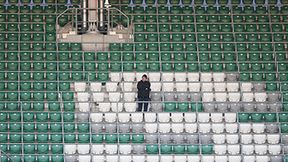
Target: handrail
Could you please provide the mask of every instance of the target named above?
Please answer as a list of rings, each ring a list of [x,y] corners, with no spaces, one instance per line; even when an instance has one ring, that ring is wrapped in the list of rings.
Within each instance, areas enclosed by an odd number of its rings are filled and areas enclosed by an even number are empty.
[[[0,162],[2,161],[1,158],[2,153],[3,154],[9,159],[10,159],[11,162],[14,162],[14,160],[5,152],[1,150],[0,151]]]

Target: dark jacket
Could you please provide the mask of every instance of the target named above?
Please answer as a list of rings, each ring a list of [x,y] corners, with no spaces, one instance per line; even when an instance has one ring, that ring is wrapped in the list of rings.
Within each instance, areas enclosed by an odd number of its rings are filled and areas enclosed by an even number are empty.
[[[149,98],[149,94],[151,90],[150,87],[150,83],[149,81],[145,81],[145,82],[141,80],[141,82],[140,80],[137,84],[138,94],[138,99],[145,99]]]

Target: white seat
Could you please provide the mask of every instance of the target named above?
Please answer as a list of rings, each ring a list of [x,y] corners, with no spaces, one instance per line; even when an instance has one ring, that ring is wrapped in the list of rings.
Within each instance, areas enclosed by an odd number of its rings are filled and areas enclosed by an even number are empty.
[[[112,154],[117,154],[118,150],[118,149],[117,145],[113,144],[107,144],[106,143],[105,148],[106,153],[111,155]]]
[[[238,155],[240,152],[240,145],[227,145],[227,148],[228,154],[233,155]]]
[[[259,155],[265,155],[267,152],[267,145],[262,145],[264,144],[260,145],[254,145],[254,149],[256,154]]]
[[[158,121],[160,122],[164,122],[165,123],[170,121],[170,113],[158,113]]]
[[[231,162],[241,162],[241,156],[237,155],[239,156],[228,156],[228,161]]]
[[[228,101],[233,102],[239,102],[240,100],[240,93],[238,92],[234,92],[232,93],[228,93]]]
[[[133,72],[123,72],[123,80],[125,81],[129,81],[130,82],[135,80],[135,73]]]
[[[199,132],[202,133],[209,133],[211,129],[211,124],[209,123],[203,123],[199,124]]]
[[[85,92],[77,92],[77,100],[80,102],[87,102],[89,99],[89,95],[90,97],[89,93]]]
[[[159,82],[151,82],[151,87],[150,87],[152,92],[160,92],[161,90],[161,83]]]
[[[254,134],[253,137],[254,143],[257,144],[264,144],[266,141],[266,134]]]
[[[77,150],[79,154],[88,154],[90,151],[90,145],[88,144],[78,144],[77,146]]]
[[[209,82],[212,81],[212,73],[201,73],[200,80],[205,82]]]
[[[256,156],[256,162],[269,162],[269,160],[270,160],[268,156]]]
[[[100,92],[102,88],[102,83],[100,82],[91,82],[90,85],[90,90],[93,92]]]
[[[204,92],[209,92],[213,91],[213,83],[211,82],[209,83],[202,83],[201,87],[201,91]]]
[[[217,92],[222,92],[226,91],[226,83],[214,83],[214,90]]]
[[[86,82],[74,82],[74,88],[76,92],[82,92],[86,90]]]
[[[102,112],[109,112],[110,110],[110,103],[102,102],[104,103],[99,103],[99,111]]]
[[[187,158],[186,156],[176,155],[174,157],[174,162],[186,162]]]
[[[105,84],[106,90],[108,92],[116,92],[118,87],[117,83],[118,84],[117,82],[106,82],[106,86]]]
[[[199,81],[199,73],[188,73],[187,75],[189,83],[190,82],[195,82]]]
[[[254,99],[254,94],[253,93],[245,92],[246,93],[242,93],[242,101],[245,102],[252,102]]]
[[[120,82],[122,78],[122,74],[121,76],[122,73],[116,72],[118,73],[112,72],[109,73],[110,77],[110,80],[113,82]]]
[[[105,156],[103,155],[99,155],[95,156],[95,154],[92,158],[92,162],[104,162],[105,160]]]
[[[224,123],[213,123],[212,126],[212,132],[215,133],[223,133],[224,131]]]
[[[161,160],[159,161],[164,162],[173,162],[173,156],[171,155],[162,155],[160,156]]]
[[[101,113],[91,113],[90,116],[90,118],[92,122],[97,122],[95,123],[99,122],[102,122],[103,120],[103,114]]]
[[[224,117],[225,122],[227,122],[231,123],[236,122],[237,114],[235,113],[226,113],[225,112]]]
[[[79,105],[79,111],[82,112],[89,112],[90,110],[89,102],[80,102]]]
[[[213,134],[212,137],[214,143],[217,144],[224,144],[225,142],[225,135],[223,134]]]
[[[267,140],[269,144],[278,144],[280,140],[280,135],[278,134],[267,134]]]
[[[253,138],[252,134],[243,134],[239,135],[241,136],[241,143],[244,144],[251,144],[253,139]]]
[[[111,103],[111,108],[112,112],[122,112],[123,110],[123,103],[119,102],[117,103]]]
[[[237,144],[239,140],[239,135],[237,134],[226,134],[226,140],[228,144]]]
[[[173,81],[174,77],[174,73],[167,72],[163,72],[165,73],[162,73],[162,81]]]
[[[157,131],[157,123],[145,123],[145,129],[147,133],[156,133]]]
[[[125,82],[121,85],[123,85],[123,88],[122,88],[124,92],[129,92],[133,91],[133,86],[134,86],[132,82]]]
[[[251,91],[253,87],[252,83],[248,82],[244,82],[246,83],[241,83],[241,91],[244,92],[250,92]]]
[[[200,156],[198,155],[188,155],[187,157],[187,161],[190,162],[200,162]]]
[[[170,83],[162,83],[163,85],[163,91],[168,92],[173,92],[174,88],[174,83],[172,82],[168,82]]]
[[[104,97],[105,93],[101,92],[97,92],[95,93],[94,91],[93,96],[93,101],[96,102],[103,102],[104,101]]]
[[[120,123],[126,123],[130,121],[130,114],[128,113],[118,113],[118,119]]]
[[[147,155],[146,160],[148,162],[159,162],[159,156],[158,155],[154,156],[156,155]]]
[[[223,82],[224,81],[226,76],[225,73],[213,73],[213,81],[218,82]]]
[[[124,103],[125,111],[128,112],[136,112],[136,103],[134,102],[130,103]]]
[[[182,123],[172,123],[171,126],[172,132],[175,133],[182,133],[184,130],[184,124]]]
[[[214,151],[216,155],[222,155],[226,154],[226,150],[227,146],[225,145],[214,145]]]
[[[171,118],[172,122],[177,122],[175,123],[183,122],[183,114],[181,113],[171,113]]]
[[[253,132],[256,133],[263,133],[265,130],[265,124],[263,123],[254,123],[252,124]]]
[[[134,124],[135,123],[143,122],[143,113],[132,113],[131,116],[131,120]]]
[[[105,115],[105,122],[111,123],[115,123],[116,122],[117,114],[115,113],[107,113],[103,114]]]
[[[255,156],[243,156],[243,162],[255,162],[256,159]]]
[[[153,122],[151,123],[156,122],[156,113],[144,113],[145,122]]]
[[[236,123],[226,123],[225,126],[226,132],[229,133],[236,133],[238,130],[238,124]]]
[[[281,145],[268,145],[268,148],[269,154],[275,155],[279,155],[281,152]]]
[[[196,133],[197,131],[197,124],[195,123],[185,123],[185,131],[188,133]]]
[[[226,102],[227,100],[227,93],[221,92],[223,93],[215,93],[215,101],[218,102]]]
[[[132,149],[132,145],[128,144],[123,144],[119,145],[119,150],[120,154],[122,154],[126,155],[130,154]]]
[[[192,92],[200,92],[200,86],[201,88],[200,83],[190,83],[188,84],[189,86],[189,91]]]
[[[214,162],[214,156],[208,155],[204,155],[206,156],[202,156],[201,160],[202,159],[201,161],[204,162]]]
[[[118,162],[118,156],[116,155],[107,155],[106,158],[106,162],[116,162],[117,161]]]
[[[159,126],[159,132],[162,133],[169,133],[170,131],[171,126],[170,123],[160,123]]]
[[[196,122],[196,113],[184,113],[184,116],[185,122]]]
[[[91,156],[89,155],[81,155],[78,157],[78,161],[81,162],[90,162],[91,160]]]
[[[215,162],[227,162],[228,159],[227,156],[215,156]]]
[[[123,155],[125,156],[122,155],[120,156],[119,157],[119,161],[122,162],[131,162],[132,158],[132,156],[130,155]]]
[[[160,80],[160,73],[158,72],[150,72],[149,75],[149,80],[152,82],[156,81],[154,82],[159,82]]]
[[[64,146],[64,150],[65,154],[75,154],[76,153],[77,145],[75,144],[65,144]]]
[[[254,97],[256,102],[265,102],[267,98],[267,93],[263,92],[256,92],[258,93],[254,93]]]
[[[132,92],[125,92],[124,95],[124,101],[128,102],[132,102],[135,101],[136,95],[136,93]]]
[[[212,102],[214,99],[214,94],[212,93],[203,93],[202,101],[205,102]]]
[[[136,72],[135,76],[136,74],[136,80],[138,81],[142,80],[142,76],[145,75],[149,76],[147,74],[140,72],[141,73],[137,72],[139,73]]]
[[[186,81],[186,77],[187,77],[186,73],[179,72],[175,72],[177,73],[174,73],[175,81],[182,81],[180,82]]]
[[[112,102],[119,102],[121,97],[121,96],[120,92],[110,92],[109,95],[109,101]]]
[[[240,124],[239,125],[239,132],[242,133],[250,133],[251,131],[252,126],[251,125],[250,123],[242,123]]]
[[[229,92],[238,92],[239,90],[239,83],[235,82],[230,82],[226,84],[227,90]]]
[[[181,83],[177,82],[179,83],[176,82],[175,87],[176,87],[176,91],[181,92],[186,92],[188,87],[187,83],[179,82]]]
[[[254,152],[254,145],[242,145],[241,148],[242,146],[241,151],[242,149],[242,154],[247,155],[252,155]]]
[[[133,155],[133,161],[138,162],[145,162],[145,156],[139,155]]]
[[[205,123],[210,121],[210,114],[208,113],[204,113],[200,112],[202,113],[198,113],[198,122],[202,122]]]

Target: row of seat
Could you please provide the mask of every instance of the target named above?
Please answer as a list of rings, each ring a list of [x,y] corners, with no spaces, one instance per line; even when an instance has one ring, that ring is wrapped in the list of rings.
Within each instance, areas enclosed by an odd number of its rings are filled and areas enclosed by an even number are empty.
[[[63,106],[58,102],[38,102],[28,101],[26,102],[19,103],[17,102],[0,102],[0,109],[4,111],[16,111],[20,110],[25,111],[44,111],[46,107],[50,111],[61,111],[59,110],[68,111],[74,111],[75,109],[75,103],[73,102],[63,102]]]
[[[270,30],[269,24],[266,24],[265,21],[260,23],[254,22],[250,22],[250,24],[243,24],[240,22],[234,22],[234,24],[233,25],[225,23],[209,23],[197,24],[196,26],[193,24],[186,23],[180,24],[167,24],[159,23],[159,27],[159,32],[193,32],[197,31],[198,32],[232,32],[232,27],[234,30],[234,32],[256,32],[261,34],[261,32],[265,32],[266,33],[271,31],[274,32],[283,32],[287,30],[288,26],[288,24],[283,23],[279,24],[275,23],[272,24],[272,28]],[[153,23],[150,23],[142,24],[139,22],[134,24],[135,31],[136,33],[145,32],[156,32],[158,31],[157,27],[158,25]],[[238,18],[240,16],[236,16],[235,19],[236,17]],[[269,18],[268,16],[266,19]]]
[[[27,92],[20,93],[16,92],[0,92],[0,100],[3,101],[18,101],[19,97],[22,101],[28,101],[32,100],[37,101],[45,101],[43,100],[52,101],[56,101],[61,98],[62,98],[63,101],[73,101],[74,99],[74,93],[72,92],[65,92],[59,95],[57,92],[33,92],[35,93]]]
[[[145,162],[146,160],[150,162],[158,162],[160,161],[165,162],[163,161],[170,162],[202,162],[224,162],[228,161],[239,162],[269,162],[271,159],[271,162],[281,162],[286,157],[280,156],[269,156],[265,155],[263,156],[259,155],[255,156],[245,156],[235,155],[225,156],[217,155],[213,156],[209,155],[165,155],[158,156],[148,155],[137,155],[127,156],[123,155],[119,156],[107,155],[106,156],[102,155],[92,156],[88,155],[79,155],[79,157],[71,156],[67,156],[66,154],[66,159],[72,161],[77,159],[81,162],[91,162],[89,161],[96,162],[104,162],[105,160],[108,162],[114,162],[119,160],[121,162],[131,161],[131,160],[139,162]]]
[[[101,61],[105,62],[112,61],[132,61],[139,62],[147,60],[152,62],[161,60],[162,61],[168,62],[172,61],[181,63],[183,61],[201,61],[205,61],[209,60],[214,61],[236,61],[236,56],[238,61],[248,62],[249,61],[253,62],[260,61],[264,63],[275,62],[275,58],[279,62],[284,61],[288,59],[285,52],[272,53],[274,52],[247,52],[243,53],[225,52],[201,52],[198,56],[197,52],[161,52],[160,54],[157,52],[96,52],[58,52],[58,55],[54,52],[40,52],[42,51],[34,52],[6,52],[2,51],[4,52],[0,52],[0,56],[1,60],[5,60],[9,62],[15,61],[19,61],[23,62],[28,61],[47,62],[52,61],[71,61],[71,62],[78,61],[83,61],[88,62]]]
[[[46,6],[37,5],[32,6],[32,8],[31,9],[29,5],[23,5],[19,6],[15,4],[10,4],[10,6],[7,6],[7,8],[3,5],[1,5],[0,12],[1,13],[23,13],[30,14],[28,13],[39,14],[44,13],[55,16],[55,12],[57,13],[61,13],[67,9],[67,6],[66,6],[62,4],[56,5],[58,4],[50,4]],[[18,3],[17,1],[16,3]]]
[[[38,127],[48,128],[48,127],[47,123],[40,123],[43,122],[74,122],[75,120],[75,114],[71,112],[66,112],[62,114],[61,112],[49,112],[51,113],[45,112],[31,112],[27,111],[29,112],[23,112],[23,114],[20,112],[2,112],[0,115],[2,124],[8,122],[10,122],[17,125],[17,126],[21,126],[21,123],[18,123],[22,121],[26,123],[29,122],[34,122],[34,121],[38,123],[37,126]],[[8,127],[7,126],[9,125],[3,125],[3,129],[5,128],[7,129]],[[30,127],[32,127],[33,123],[29,123]],[[57,124],[62,124],[60,123],[54,123]]]

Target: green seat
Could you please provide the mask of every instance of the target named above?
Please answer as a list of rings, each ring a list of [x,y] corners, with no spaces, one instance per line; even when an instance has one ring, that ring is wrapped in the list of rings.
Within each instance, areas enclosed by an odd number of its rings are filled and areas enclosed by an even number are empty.
[[[276,122],[277,118],[276,120],[276,114],[274,113],[266,113],[265,112],[264,117],[265,122]]]
[[[37,139],[38,143],[47,143],[49,141],[48,136],[48,134],[37,134]]]
[[[89,131],[90,125],[87,123],[78,123],[77,126],[78,132],[82,133],[86,133],[90,131],[90,129]]]
[[[179,102],[181,103],[177,103],[177,107],[179,112],[188,112],[189,106],[189,104],[187,103],[183,103]]]
[[[35,135],[33,134],[24,134],[23,137],[23,142],[26,143],[34,143],[35,141]]]
[[[62,154],[63,152],[63,145],[59,144],[53,144],[55,145],[51,145],[51,152],[54,154]]]
[[[288,120],[288,114],[286,113],[279,113],[279,122],[287,122]]]
[[[90,141],[90,134],[78,134],[78,143],[89,143]]]
[[[48,113],[44,112],[38,112],[40,113],[36,113],[36,120],[39,122],[46,122],[48,119]]]
[[[58,86],[56,82],[46,82],[46,90],[49,91],[57,91],[57,88]]]
[[[122,143],[129,143],[130,141],[130,135],[128,134],[120,134],[119,137],[119,142]]]
[[[153,144],[155,145],[149,144],[151,145],[146,145],[146,153],[149,154],[158,154],[158,145]]]
[[[34,101],[33,106],[34,111],[43,111],[44,109],[44,103],[40,102],[35,102]],[[42,95],[43,95],[45,94],[40,92],[41,96],[42,99]],[[34,100],[37,98],[34,94]]]
[[[105,134],[105,139],[106,143],[116,143],[117,141],[117,135],[113,134],[107,134],[106,136]]]
[[[10,143],[21,143],[22,139],[22,135],[20,134],[10,134]]]
[[[54,113],[50,113],[50,121],[53,122],[61,122],[61,117],[62,119],[61,114],[61,113],[56,112]],[[56,104],[58,104],[57,102]]]
[[[74,111],[75,109],[75,103],[73,102],[65,102],[63,103],[64,111]]]
[[[45,144],[38,144],[37,146],[37,150],[39,154],[48,154],[49,152],[49,145]],[[42,157],[41,160],[44,160]],[[39,160],[39,157],[38,158]]]
[[[203,145],[202,144],[201,149],[202,154],[213,154],[213,145]]]
[[[65,134],[64,137],[64,142],[67,143],[75,143],[76,139],[76,135],[74,134]]]
[[[37,123],[36,128],[37,132],[48,132],[48,124],[46,123]]]
[[[175,112],[176,110],[176,103],[170,102],[168,103],[164,103],[164,111],[167,112]]]
[[[53,162],[64,162],[64,158],[63,155],[52,155],[51,160]]]
[[[8,124],[6,123],[2,123],[1,122],[0,127],[2,131],[0,132],[4,132],[8,131]],[[2,139],[3,139],[3,138],[2,137]]]
[[[22,150],[22,145],[20,144],[13,144],[9,146],[10,153],[13,154],[21,154]]]
[[[288,123],[281,123],[280,127],[281,131],[281,133],[288,133]]]
[[[62,138],[63,138],[61,134],[51,134],[50,138],[52,143],[62,143]],[[60,124],[60,126],[61,126],[61,125]],[[62,130],[61,129],[61,131],[62,131]]]
[[[8,114],[5,112],[0,112],[0,122],[6,122],[8,118]]]
[[[104,140],[104,136],[101,134],[93,134],[92,137],[92,142],[95,143],[101,143],[102,144]]]
[[[171,154],[172,152],[172,145],[168,145],[164,144],[166,145],[162,145],[161,144],[160,149],[161,154]]]
[[[35,150],[35,145],[33,144],[25,144],[24,147],[24,153],[27,154],[33,154]],[[28,159],[27,161],[29,161]]]
[[[187,145],[186,148],[187,154],[199,154],[200,151],[199,146],[200,145]]]
[[[11,112],[13,113],[9,113],[9,116],[10,122],[20,122],[21,120],[21,113],[19,112]]]
[[[191,111],[194,112],[202,112],[203,111],[203,107],[202,103],[193,103],[192,101],[191,106]]]
[[[254,113],[250,114],[250,115],[252,122],[263,122],[263,114],[259,113]]]
[[[238,121],[241,122],[248,122],[250,119],[250,114],[248,113],[239,113],[238,116]]]
[[[35,124],[29,123],[24,123],[23,126],[23,131],[26,132],[34,132],[35,130]]]

